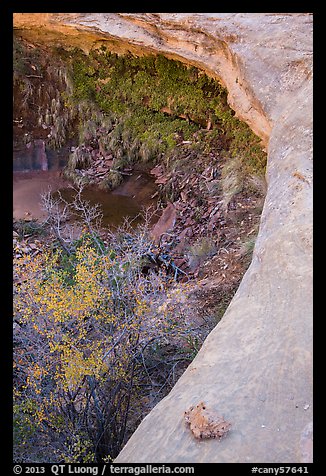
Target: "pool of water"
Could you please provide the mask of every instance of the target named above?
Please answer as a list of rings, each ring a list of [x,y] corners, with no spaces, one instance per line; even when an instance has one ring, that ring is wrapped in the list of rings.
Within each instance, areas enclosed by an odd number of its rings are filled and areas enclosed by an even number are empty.
[[[128,177],[122,185],[112,192],[102,191],[95,188],[85,188],[82,193],[82,198],[87,201],[93,206],[99,204],[103,215],[102,224],[105,227],[117,227],[122,224],[126,216],[133,220],[133,225],[138,224],[141,220],[140,214],[143,208],[152,206],[155,207],[157,200],[153,196],[157,189],[152,177],[144,172],[135,172],[132,176]],[[59,189],[61,196],[68,202],[72,202],[76,193],[71,187]]]
[[[13,156],[13,168],[14,172],[13,183],[13,191],[14,219],[23,219],[27,217],[42,220],[47,216],[41,206],[41,195],[51,189],[52,193],[60,192],[65,200],[69,202],[73,200],[75,193],[70,184],[62,175],[62,169],[67,163],[73,141],[69,142],[66,146],[56,150],[52,150],[46,147],[43,138],[32,141],[21,147],[14,147]],[[102,226],[120,226],[126,217],[133,219],[135,224],[139,222],[138,216],[143,207],[156,206],[156,200],[153,196],[157,190],[152,176],[142,171],[134,171],[132,175],[125,177],[124,181],[114,192],[102,191],[95,187],[85,188],[83,192],[82,197],[93,205],[99,204],[103,215]]]
[[[138,216],[143,207],[155,206],[157,202],[155,195],[157,188],[152,176],[144,172],[135,171],[132,176],[126,178],[124,182],[113,192],[106,191],[102,191],[93,187],[84,189],[82,195],[83,199],[89,201],[91,205],[99,204],[103,215],[102,225],[105,227],[111,226],[116,227],[123,223],[125,216],[134,219],[134,224],[139,223],[140,219]],[[61,195],[66,201],[71,202],[75,196],[75,192],[68,181],[63,178],[59,170],[34,170],[23,172],[14,172],[13,177],[13,208],[14,220],[23,219],[27,217],[39,220],[45,219],[46,215],[41,204],[41,195],[50,189],[54,194],[60,190]]]

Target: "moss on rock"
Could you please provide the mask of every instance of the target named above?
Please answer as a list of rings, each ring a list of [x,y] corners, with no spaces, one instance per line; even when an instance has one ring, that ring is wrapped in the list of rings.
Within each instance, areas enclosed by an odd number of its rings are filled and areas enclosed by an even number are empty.
[[[37,121],[48,146],[55,148],[63,146],[73,135],[78,136],[78,146],[86,149],[87,160],[76,162],[76,153],[71,154],[66,172],[76,183],[80,181],[79,169],[91,167],[97,157],[112,154],[115,160],[114,168],[120,170],[140,162],[147,164],[164,163],[168,171],[183,172],[195,169],[201,172],[213,159],[226,169],[222,176],[225,182],[221,187],[225,193],[224,202],[228,202],[233,194],[247,187],[251,176],[264,174],[267,154],[262,150],[259,139],[246,124],[237,119],[227,103],[227,91],[218,81],[207,76],[203,71],[175,60],[168,59],[162,55],[136,56],[130,53],[121,55],[110,52],[104,45],[88,54],[77,48],[68,48],[32,47],[22,43],[16,37],[14,45],[14,68],[15,82],[21,92],[16,94],[16,103],[25,103],[26,115],[30,103],[34,101],[37,94],[41,94]],[[113,171],[105,177],[103,187],[112,189],[122,181]],[[40,78],[29,78],[33,72],[43,76],[44,88],[40,89]],[[173,187],[173,197],[179,196],[176,182]],[[236,186],[229,189],[227,184],[236,182]],[[90,155],[95,148],[99,154]],[[171,182],[165,188],[171,190]],[[167,191],[162,197],[170,195]]]

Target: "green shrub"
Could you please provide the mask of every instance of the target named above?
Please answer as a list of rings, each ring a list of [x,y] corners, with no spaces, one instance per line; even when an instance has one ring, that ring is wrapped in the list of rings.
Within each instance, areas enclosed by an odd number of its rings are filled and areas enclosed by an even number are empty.
[[[21,219],[16,221],[15,221],[13,225],[13,229],[18,233],[18,238],[20,239],[24,239],[27,235],[30,236],[41,236],[45,234],[46,232],[44,225],[38,221],[34,219],[28,221]]]
[[[213,257],[217,252],[217,247],[215,242],[212,238],[206,237],[202,237],[195,242],[192,246],[190,246],[187,253],[188,257],[188,264],[191,270],[195,270],[203,264],[207,259]]]

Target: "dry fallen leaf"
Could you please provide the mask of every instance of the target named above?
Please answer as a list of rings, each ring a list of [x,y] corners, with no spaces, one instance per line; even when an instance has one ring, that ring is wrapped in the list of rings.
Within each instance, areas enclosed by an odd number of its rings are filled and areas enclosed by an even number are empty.
[[[189,425],[191,430],[195,437],[199,439],[212,438],[222,438],[229,430],[231,426],[230,422],[225,421],[224,418],[213,411],[208,409],[204,403],[205,402],[200,402],[195,406],[191,406],[184,414],[185,420]]]

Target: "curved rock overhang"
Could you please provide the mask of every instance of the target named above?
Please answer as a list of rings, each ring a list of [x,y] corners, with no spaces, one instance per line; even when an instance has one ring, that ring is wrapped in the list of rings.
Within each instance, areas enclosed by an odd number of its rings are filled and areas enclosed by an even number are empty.
[[[116,459],[118,463],[164,462],[175,463],[218,462],[291,463],[312,461],[312,141],[312,15],[307,13],[279,14],[176,13],[104,14],[38,14],[16,13],[13,26],[24,36],[38,40],[80,46],[88,51],[94,45],[108,42],[115,51],[129,51],[139,54],[158,52],[200,67],[221,80],[228,90],[229,104],[263,141],[268,151],[267,177],[268,188],[252,262],[222,320],[209,335],[199,353],[172,390],[145,418]],[[201,400],[232,423],[232,429],[224,439],[196,441],[184,422],[184,411]]]

